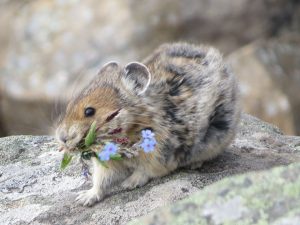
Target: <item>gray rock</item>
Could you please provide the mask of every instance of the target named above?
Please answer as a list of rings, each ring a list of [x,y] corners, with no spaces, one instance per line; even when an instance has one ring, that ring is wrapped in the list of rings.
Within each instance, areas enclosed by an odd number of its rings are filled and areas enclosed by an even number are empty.
[[[73,204],[77,191],[90,187],[90,181],[86,181],[81,175],[81,164],[75,161],[63,172],[59,169],[62,153],[57,151],[57,145],[51,136],[13,136],[0,139],[0,210],[1,214],[0,224],[103,224],[107,225],[114,224],[124,224],[136,217],[145,215],[159,207],[176,202],[225,177],[250,171],[265,170],[276,166],[285,165],[295,162],[300,161],[300,137],[283,136],[278,128],[263,122],[249,115],[243,115],[236,140],[221,156],[210,162],[204,163],[203,167],[197,170],[181,169],[163,178],[154,180],[144,187],[130,191],[122,191],[119,187],[115,187],[107,198],[93,207],[86,208]],[[223,187],[220,191],[220,196],[224,196],[225,205],[212,200],[208,202],[199,218],[210,217],[217,222],[229,218],[234,220],[252,212],[245,205],[241,195],[234,198],[229,194],[231,189]],[[240,188],[245,188],[253,183],[252,176],[248,179],[244,178]],[[223,210],[225,206],[226,210],[233,205],[239,205],[235,215]],[[192,210],[196,207],[194,203],[184,207]],[[283,219],[277,223],[283,224],[287,221]],[[297,215],[290,215],[292,219],[296,220]],[[174,209],[180,213],[180,207]],[[235,183],[241,182],[239,177]],[[274,213],[278,209],[274,208]]]
[[[298,94],[300,85],[300,34],[297,35],[288,35],[280,38],[268,40],[260,40],[243,47],[229,55],[227,59],[238,78],[242,96],[242,105],[245,112],[255,116],[263,120],[276,125],[286,134],[292,135],[300,135],[300,95]]]
[[[1,111],[0,113],[0,137],[2,137],[6,135],[6,130],[3,124],[2,120]],[[1,101],[1,95],[0,97],[0,103]]]
[[[300,168],[300,162],[286,167],[281,167],[262,172],[254,172],[244,175],[228,178],[209,186],[185,199],[170,206],[162,208],[142,218],[136,220],[129,223],[131,225],[148,225],[152,224],[159,225],[180,225],[184,224],[195,225],[211,225],[234,224],[248,225],[259,224],[282,225],[295,225],[299,224],[300,218],[300,190],[299,192],[300,182],[299,176]]]

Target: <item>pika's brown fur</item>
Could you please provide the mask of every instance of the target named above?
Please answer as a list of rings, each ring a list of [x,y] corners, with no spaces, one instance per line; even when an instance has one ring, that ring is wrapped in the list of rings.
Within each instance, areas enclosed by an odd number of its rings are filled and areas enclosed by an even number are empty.
[[[84,205],[91,205],[105,197],[105,190],[115,183],[122,182],[121,185],[125,188],[131,189],[146,184],[150,179],[163,176],[180,167],[200,167],[203,161],[212,159],[222,152],[230,143],[234,137],[240,114],[236,81],[234,76],[223,62],[221,54],[214,48],[203,46],[196,46],[184,43],[164,44],[141,63],[131,63],[123,67],[114,62],[106,64],[87,88],[76,98],[69,103],[65,116],[57,130],[57,137],[64,149],[72,149],[80,142],[95,119],[100,128],[99,132],[106,133],[115,128],[122,127],[124,135],[129,136],[133,144],[140,138],[141,129],[150,128],[154,131],[157,142],[156,149],[150,153],[139,152],[137,157],[115,162],[109,161],[108,169],[102,167],[94,158],[93,186],[91,190],[81,192],[76,201]],[[94,116],[86,117],[84,113],[87,107],[95,108]],[[116,111],[120,112],[112,121],[106,122],[108,117]]]

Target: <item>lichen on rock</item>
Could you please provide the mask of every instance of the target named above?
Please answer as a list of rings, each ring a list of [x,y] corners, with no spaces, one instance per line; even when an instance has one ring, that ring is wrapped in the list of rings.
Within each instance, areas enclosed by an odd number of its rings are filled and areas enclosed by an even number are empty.
[[[286,167],[281,167],[262,172],[251,172],[253,173],[228,178],[207,187],[186,199],[168,207],[156,211],[145,217],[130,223],[130,225],[163,224],[191,224],[189,225],[198,224],[214,224],[218,225],[225,224],[245,225],[256,224],[295,224],[296,218],[299,218],[300,208],[300,181],[299,177],[300,167],[300,162]]]

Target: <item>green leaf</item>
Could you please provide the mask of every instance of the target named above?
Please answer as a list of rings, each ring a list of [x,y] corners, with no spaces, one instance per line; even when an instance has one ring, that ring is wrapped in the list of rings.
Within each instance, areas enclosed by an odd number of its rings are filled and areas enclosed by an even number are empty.
[[[91,126],[88,133],[85,138],[85,146],[87,147],[91,146],[94,142],[96,138],[96,121],[94,121]]]
[[[108,164],[107,166],[106,162],[99,160],[99,161],[102,167],[103,166],[106,168],[108,168]]]
[[[117,153],[117,154],[112,155],[111,154],[110,159],[117,161],[122,160],[122,156],[121,155]]]
[[[109,168],[107,164],[103,161],[100,161],[100,163],[103,167],[108,168]]]
[[[61,162],[61,164],[60,168],[63,170],[68,166],[71,161],[73,157],[73,156],[67,153],[64,153],[63,158]]]
[[[96,158],[101,165],[106,168],[109,168],[105,161],[100,160],[97,156]]]

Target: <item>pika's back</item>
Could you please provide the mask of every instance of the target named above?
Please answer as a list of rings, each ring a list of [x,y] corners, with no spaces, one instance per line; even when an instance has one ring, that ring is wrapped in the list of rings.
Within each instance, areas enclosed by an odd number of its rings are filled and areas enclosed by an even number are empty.
[[[144,64],[148,67],[150,71],[153,76],[153,81],[158,80],[164,80],[169,78],[173,76],[182,76],[187,74],[188,70],[192,71],[193,69],[197,69],[198,71],[203,71],[204,76],[206,72],[215,71],[223,66],[222,57],[218,50],[211,47],[205,46],[200,46],[184,43],[175,43],[173,44],[166,44],[162,45],[151,55],[144,60]],[[199,74],[195,75],[199,77]]]
[[[220,153],[231,141],[234,137],[240,113],[237,85],[235,77],[224,62],[222,56],[219,51],[211,47],[203,46],[197,46],[184,43],[164,44],[144,61],[152,76],[152,81],[147,91],[146,96],[151,105],[155,105],[156,111],[163,115],[161,119],[157,118],[156,128],[163,130],[167,128],[169,136],[164,134],[166,140],[162,148],[165,156],[173,157],[181,165],[188,165],[195,161],[204,161],[214,157]]]
[[[237,97],[237,86],[235,77],[223,60],[222,56],[219,51],[211,47],[205,46],[198,46],[185,43],[177,43],[173,44],[165,44],[161,46],[151,55],[142,62],[147,66],[151,74],[151,83],[145,95],[146,98],[157,95],[163,95],[162,98],[169,100],[179,107],[183,106],[186,110],[191,107],[194,108],[203,104],[208,104],[201,110],[204,111],[211,110],[213,103],[226,101],[230,99],[236,103]]]

